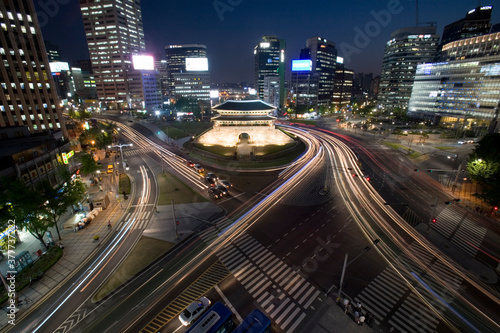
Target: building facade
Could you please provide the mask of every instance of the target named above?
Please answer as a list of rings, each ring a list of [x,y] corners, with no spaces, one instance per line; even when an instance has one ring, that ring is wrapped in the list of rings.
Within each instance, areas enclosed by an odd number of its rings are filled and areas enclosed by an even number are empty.
[[[178,74],[186,73],[186,58],[207,58],[207,46],[200,44],[185,44],[183,45],[170,45],[165,47],[166,70],[167,72],[163,90],[165,88],[164,94],[170,97],[174,97],[176,93],[176,82],[175,75]],[[206,71],[208,74],[208,67]]]
[[[152,70],[128,70],[127,73],[128,83],[130,95],[130,106],[134,109],[140,109],[148,111],[152,111],[161,110],[163,106],[163,100],[161,92],[161,84],[158,71]]]
[[[412,27],[399,29],[393,32],[385,48],[380,82],[378,99],[385,108],[391,110],[397,108],[403,110],[407,110],[408,104],[411,94],[415,72],[418,64],[433,61],[438,47],[439,37],[436,33],[436,26],[432,27]]]
[[[81,0],[80,5],[93,72],[96,83],[96,88],[99,99],[110,107],[125,105],[131,101],[128,87],[127,71],[132,67],[131,55],[145,52],[145,44],[141,8],[141,2],[137,0],[110,0],[106,1],[92,0]]]
[[[497,119],[500,99],[500,32],[457,41],[444,45],[442,57],[448,61],[422,64],[417,67],[414,86],[409,105],[408,115],[417,118],[431,119],[435,124],[439,123],[459,128],[465,128],[483,132],[492,121]]]
[[[283,108],[285,91],[285,55],[286,45],[284,40],[274,36],[263,36],[261,40],[254,48],[254,61],[255,83],[255,88],[259,99],[264,99],[264,87],[265,83],[264,81],[266,77],[275,77],[279,79],[280,89],[280,101],[279,108]]]
[[[354,70],[346,69],[343,64],[339,64],[335,74],[335,80],[333,96],[333,104],[336,110],[341,110],[346,108],[350,105],[352,97],[353,86],[354,76]]]
[[[440,44],[440,51],[444,45],[454,41],[460,40],[487,34],[490,32],[491,26],[490,22],[492,10],[492,6],[481,6],[469,11],[468,12],[465,17],[459,20],[445,26],[443,32]]]
[[[324,38],[318,37],[311,37],[306,42],[306,47],[309,51],[310,58],[312,61],[312,72],[318,79],[317,106],[328,106],[332,103],[333,91],[334,93],[337,52],[335,45],[335,43]]]
[[[21,126],[27,126],[32,133],[50,130],[56,131],[61,130],[64,136],[67,137],[67,132],[65,127],[59,100],[51,73],[49,63],[35,9],[32,1],[3,0],[0,4],[0,56],[3,63],[0,69],[0,83],[2,91],[0,95],[0,127]]]

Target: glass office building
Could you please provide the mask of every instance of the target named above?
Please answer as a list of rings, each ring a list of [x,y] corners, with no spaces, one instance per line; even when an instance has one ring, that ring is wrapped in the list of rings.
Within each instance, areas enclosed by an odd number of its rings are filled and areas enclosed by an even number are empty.
[[[391,38],[387,43],[385,48],[381,75],[380,84],[380,89],[378,98],[385,108],[391,110],[395,108],[406,110],[411,94],[415,72],[418,64],[433,61],[438,47],[439,37],[436,33],[436,26],[431,27],[413,27],[398,29],[391,34]]]
[[[413,89],[409,104],[408,115],[414,118],[431,119],[435,124],[439,123],[453,127],[473,129],[484,129],[488,127],[491,121],[497,118],[500,98],[500,33],[495,33],[456,41],[443,46],[443,62],[422,64],[417,67]]]

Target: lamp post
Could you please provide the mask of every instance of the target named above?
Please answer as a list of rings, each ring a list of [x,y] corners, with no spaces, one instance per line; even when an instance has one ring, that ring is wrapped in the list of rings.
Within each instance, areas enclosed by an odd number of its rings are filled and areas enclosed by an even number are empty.
[[[348,258],[348,253],[345,254],[345,258],[343,268],[342,270],[340,283],[339,288],[338,296],[340,299],[342,292],[342,287],[346,268],[356,260],[362,255],[371,249],[372,245],[374,245],[378,244],[380,240],[379,239],[375,239],[371,245],[365,247],[364,250],[351,260],[352,261],[347,262]],[[326,293],[325,295],[327,295],[329,291],[334,287],[332,286]]]
[[[119,147],[120,149],[120,153],[122,161],[122,164],[125,171],[125,165],[123,155],[122,147],[130,147],[134,145],[132,144],[118,144],[116,145],[108,146],[109,149]]]

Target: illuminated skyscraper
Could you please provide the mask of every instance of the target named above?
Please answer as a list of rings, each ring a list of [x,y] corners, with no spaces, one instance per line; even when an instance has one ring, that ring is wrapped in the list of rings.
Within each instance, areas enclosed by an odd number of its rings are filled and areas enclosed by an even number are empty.
[[[438,47],[439,37],[436,33],[436,26],[430,27],[413,27],[398,29],[392,33],[390,39],[386,44],[383,61],[380,84],[379,100],[387,109],[392,110],[398,108],[404,111],[408,106],[408,101],[411,95],[412,87],[416,69],[418,64],[433,61]]]
[[[0,83],[2,91],[0,95],[0,127],[27,126],[32,133],[48,130],[62,130],[62,134],[67,137],[60,104],[50,70],[49,63],[35,9],[32,1],[4,0],[0,2],[0,56],[2,60],[2,65],[0,71]]]
[[[127,71],[132,68],[131,55],[145,52],[145,44],[141,11],[141,0],[80,0],[80,4],[86,36],[96,83],[98,97],[101,101],[111,103],[110,105],[130,102],[130,96],[127,81]]]
[[[316,74],[318,78],[318,88],[317,105],[327,106],[331,104],[334,90],[336,66],[337,52],[335,45],[335,43],[324,38],[318,37],[313,37],[306,40],[306,47],[310,52],[310,58],[312,61],[312,74]]]
[[[275,36],[263,36],[259,44],[255,46],[254,51],[255,87],[257,91],[257,95],[262,101],[264,98],[265,77],[275,77],[279,78],[280,92],[279,99],[280,103],[279,107],[282,108],[284,103],[285,77],[285,42],[283,39],[279,39]]]
[[[165,56],[167,68],[167,94],[169,97],[173,97],[177,94],[186,94],[190,88],[185,86],[186,84],[190,85],[195,84],[197,79],[195,72],[199,72],[199,78],[205,82],[202,95],[204,100],[209,100],[209,88],[204,87],[210,84],[208,68],[203,68],[187,67],[186,59],[197,58],[207,58],[207,49],[205,45],[199,44],[185,44],[183,45],[170,45],[165,47]],[[195,60],[191,63],[202,64]],[[201,90],[201,86],[195,88],[195,90]],[[195,95],[189,97],[197,98]]]

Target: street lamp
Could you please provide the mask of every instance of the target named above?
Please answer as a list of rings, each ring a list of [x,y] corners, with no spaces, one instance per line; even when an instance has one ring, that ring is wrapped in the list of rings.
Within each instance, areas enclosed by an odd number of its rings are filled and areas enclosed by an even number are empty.
[[[356,260],[362,255],[370,250],[372,246],[378,244],[380,240],[379,239],[375,239],[372,244],[373,245],[366,246],[361,253],[360,253],[354,258],[351,261],[347,262],[348,258],[348,253],[345,254],[345,258],[343,267],[341,275],[341,278],[339,287],[338,298],[340,299],[342,291],[343,280],[344,278],[346,268],[352,263]],[[325,294],[326,296],[329,292],[333,287],[333,285]]]
[[[119,145],[108,146],[108,149],[113,148],[119,147],[120,149],[120,153],[122,161],[122,163],[125,170],[125,166],[126,166],[124,162],[122,147],[130,147],[134,145],[132,144],[117,144]]]

